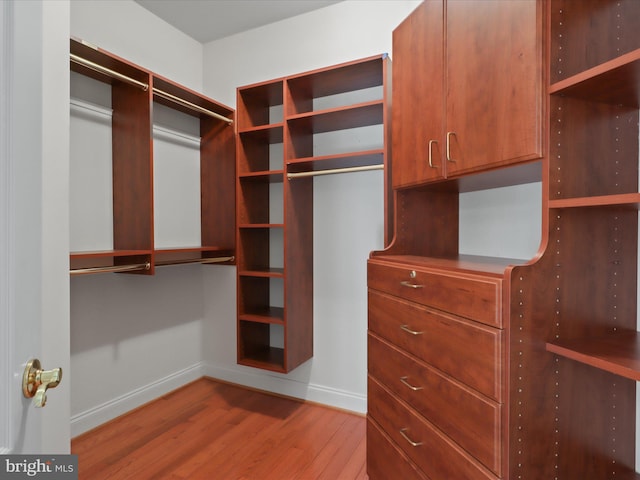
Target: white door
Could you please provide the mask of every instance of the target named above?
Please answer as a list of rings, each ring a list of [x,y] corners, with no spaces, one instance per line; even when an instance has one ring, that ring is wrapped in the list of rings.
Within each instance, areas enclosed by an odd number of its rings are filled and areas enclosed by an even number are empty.
[[[69,71],[69,1],[33,0],[1,0],[0,5],[0,453],[60,454],[69,452],[70,420],[68,229]],[[24,365],[32,357],[40,358],[43,368],[63,367],[63,378],[59,386],[49,391],[45,408],[36,408],[22,395],[21,386]]]

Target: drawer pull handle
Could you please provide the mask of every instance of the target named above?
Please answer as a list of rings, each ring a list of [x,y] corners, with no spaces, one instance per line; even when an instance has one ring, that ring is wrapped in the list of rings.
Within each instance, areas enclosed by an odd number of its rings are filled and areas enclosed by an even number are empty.
[[[404,331],[413,335],[419,335],[424,334],[422,333],[424,332],[420,331],[411,330],[408,325],[401,325],[400,328]]]
[[[402,281],[399,283],[403,286],[409,287],[415,289],[424,288],[424,285],[415,284],[408,281]]]
[[[400,378],[400,381],[409,388],[414,391],[418,391],[423,389],[423,387],[419,387],[411,385],[408,381],[408,377],[406,376]]]
[[[407,442],[413,447],[417,447],[422,445],[422,442],[416,442],[410,439],[406,432],[408,431],[408,428],[404,428],[399,431],[400,433]]]

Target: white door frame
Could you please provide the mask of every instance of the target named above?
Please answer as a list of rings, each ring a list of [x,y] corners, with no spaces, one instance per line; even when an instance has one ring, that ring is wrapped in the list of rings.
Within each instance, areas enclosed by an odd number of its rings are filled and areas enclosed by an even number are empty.
[[[12,33],[12,26],[9,21],[11,4],[7,2],[0,2],[0,9],[0,356],[0,385],[6,386],[11,384],[11,376],[12,342],[13,334],[10,330],[9,320],[12,316],[11,312],[13,307],[10,278],[13,270],[9,230],[12,220],[10,207],[11,185],[9,173],[10,149],[9,141],[10,115],[11,105],[9,65],[11,65],[9,44]],[[0,393],[0,454],[9,453],[12,442],[11,423],[12,413],[9,388],[1,388]]]
[[[69,44],[70,0],[0,0],[0,183],[0,382],[0,453],[68,453],[70,437],[70,381],[68,241],[69,95]],[[38,410],[21,393],[22,372],[27,361],[35,356],[41,360],[44,368],[62,367],[66,375],[55,391],[51,391],[46,407]]]

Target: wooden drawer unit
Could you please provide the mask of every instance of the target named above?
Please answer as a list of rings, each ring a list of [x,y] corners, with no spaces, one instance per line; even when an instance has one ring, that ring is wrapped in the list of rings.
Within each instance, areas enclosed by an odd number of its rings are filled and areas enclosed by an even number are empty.
[[[391,265],[378,261],[370,260],[368,266],[368,287],[480,322],[499,327],[502,327],[501,304],[501,295],[502,279],[459,272],[451,272],[428,269],[416,269],[405,266]]]
[[[500,452],[501,432],[501,405],[484,397],[433,368],[409,356],[375,335],[370,333],[368,337],[368,373],[395,395],[408,404],[496,474],[500,476],[501,458]]]
[[[369,375],[368,388],[369,414],[382,428],[387,434],[429,478],[438,479],[493,480],[498,478],[479,462],[423,418],[415,413],[409,406],[399,400]]]
[[[378,292],[369,290],[369,330],[429,364],[450,375],[498,402],[502,402],[502,332],[503,331],[427,308]]]
[[[369,478],[413,480],[429,480],[411,461],[406,454],[395,445],[373,420],[369,417],[367,420],[367,471]]]

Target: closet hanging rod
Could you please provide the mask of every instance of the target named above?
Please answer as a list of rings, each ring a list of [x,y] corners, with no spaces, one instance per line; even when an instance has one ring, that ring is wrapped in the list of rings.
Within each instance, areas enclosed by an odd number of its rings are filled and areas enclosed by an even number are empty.
[[[336,174],[345,173],[378,170],[384,169],[384,165],[380,164],[381,165],[375,165],[356,167],[350,167],[334,169],[320,170],[315,171],[301,172],[287,173],[287,178],[290,179],[313,176]]]
[[[68,272],[73,276],[76,275],[80,275],[96,273],[111,273],[131,271],[140,270],[148,270],[151,268],[151,264],[148,261],[147,263],[139,264],[120,265],[97,267],[76,269],[72,269]]]
[[[143,91],[147,91],[149,89],[149,85],[110,69],[90,61],[74,54],[70,54],[70,58],[72,62],[82,65],[92,70],[120,80],[132,85],[140,87]]]
[[[173,95],[162,90],[154,87],[153,90],[154,94],[166,99],[187,107],[189,108],[208,115],[220,120],[227,122],[230,126],[233,122],[233,120],[224,116],[204,108],[200,106],[188,101]]]
[[[155,266],[167,266],[181,264],[185,264],[198,263],[203,264],[218,263],[229,262],[235,260],[235,256],[228,256],[226,257],[218,257],[210,258],[192,259],[180,260],[161,262],[157,262]]]

